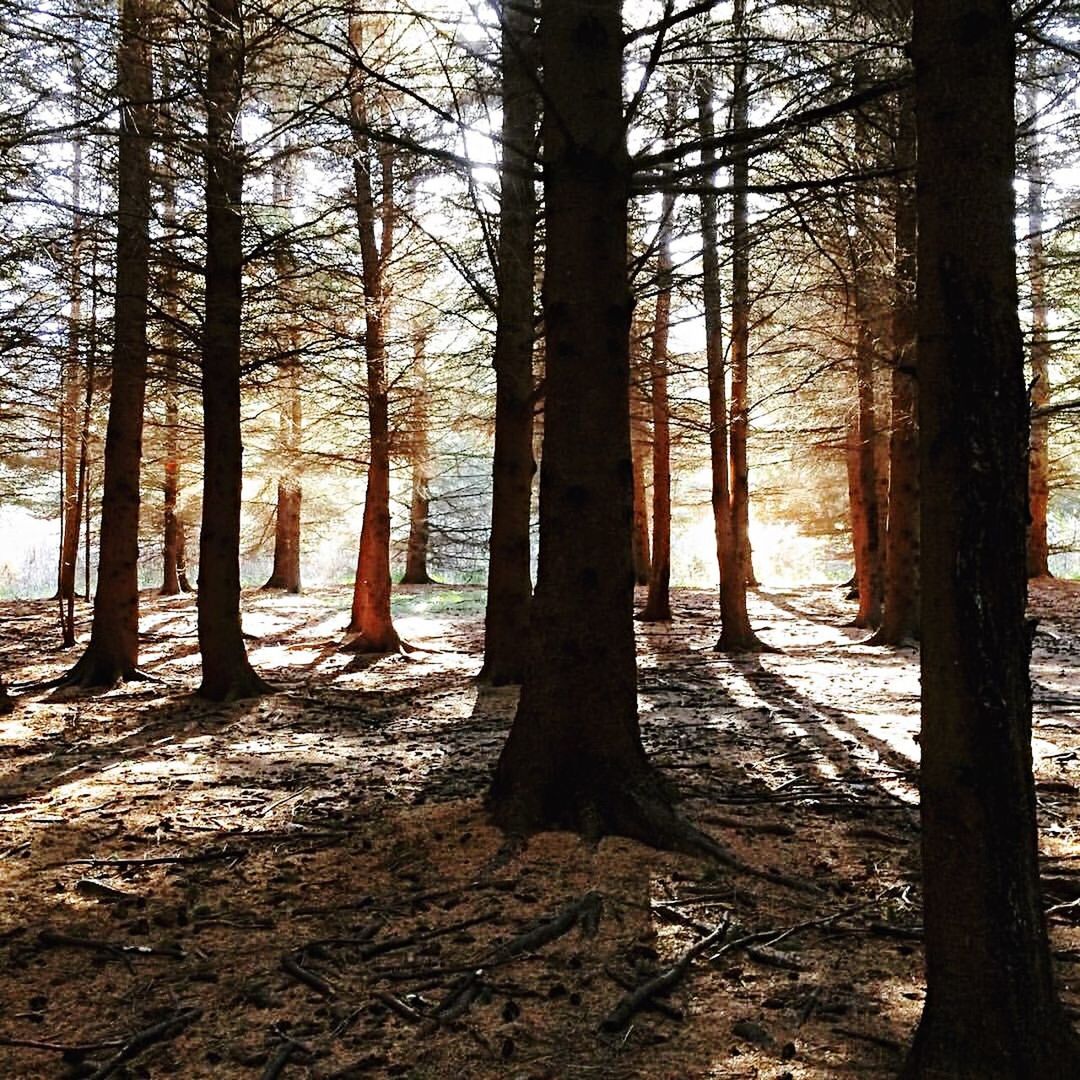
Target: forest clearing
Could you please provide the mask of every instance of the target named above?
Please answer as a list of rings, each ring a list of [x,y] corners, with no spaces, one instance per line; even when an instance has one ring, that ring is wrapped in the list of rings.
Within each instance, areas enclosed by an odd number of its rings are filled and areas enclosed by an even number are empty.
[[[145,681],[99,695],[70,690],[31,693],[2,727],[0,831],[0,1059],[5,1077],[361,1077],[813,1078],[894,1076],[923,1003],[916,792],[917,651],[867,646],[841,590],[825,587],[751,593],[753,620],[775,652],[733,657],[716,652],[716,594],[676,589],[672,624],[637,626],[642,730],[649,753],[682,795],[682,812],[718,839],[741,869],[608,837],[594,846],[569,833],[540,832],[519,849],[493,827],[481,802],[516,706],[517,688],[481,687],[483,590],[429,585],[398,590],[394,614],[412,652],[373,659],[340,652],[346,590],[245,595],[247,647],[276,690],[260,700],[218,705],[197,700],[192,598],[143,598]],[[1050,581],[1034,586],[1034,740],[1044,888],[1063,1002],[1080,1013],[1080,672],[1080,584]],[[69,658],[55,649],[55,604],[5,605],[0,643],[17,683],[61,673]],[[665,989],[628,1011],[624,999],[681,960],[709,933],[714,939]]]

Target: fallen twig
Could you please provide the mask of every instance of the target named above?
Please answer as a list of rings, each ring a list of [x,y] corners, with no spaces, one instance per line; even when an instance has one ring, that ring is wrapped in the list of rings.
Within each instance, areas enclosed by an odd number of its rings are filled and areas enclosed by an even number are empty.
[[[524,953],[533,951],[555,940],[571,930],[575,926],[580,924],[586,932],[594,932],[602,910],[602,899],[599,893],[591,892],[568,905],[554,917],[541,923],[503,944],[494,947],[485,961],[481,961],[477,966],[488,966],[493,963],[503,962]]]
[[[334,987],[325,979],[304,967],[291,955],[287,954],[281,958],[281,969],[293,978],[314,990],[323,997],[329,1000],[337,997],[337,993]]]
[[[159,946],[120,944],[99,939],[87,938],[65,934],[47,928],[39,932],[37,941],[44,946],[51,947],[67,946],[108,953],[119,957],[146,956],[165,956],[176,959],[182,959],[185,954],[179,946]]]
[[[191,1008],[182,1011],[167,1019],[142,1030],[130,1038],[113,1058],[102,1064],[87,1080],[102,1080],[111,1075],[121,1066],[137,1056],[150,1046],[162,1041],[176,1037],[185,1028],[202,1016],[202,1009]]]

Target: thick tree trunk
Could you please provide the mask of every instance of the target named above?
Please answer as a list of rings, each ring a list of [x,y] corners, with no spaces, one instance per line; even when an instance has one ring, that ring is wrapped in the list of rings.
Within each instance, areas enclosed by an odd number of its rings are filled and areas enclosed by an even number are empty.
[[[757,586],[749,537],[748,392],[750,296],[749,277],[751,243],[748,206],[749,162],[747,154],[741,150],[734,155],[732,169],[732,263],[731,390],[729,440],[732,526],[739,574],[747,586]],[[745,18],[745,0],[734,0],[732,21],[733,31],[739,40],[733,75],[732,112],[732,132],[737,136],[749,127],[749,88]]]
[[[665,193],[662,202],[660,230],[657,245],[658,252],[657,293],[650,352],[650,371],[653,429],[653,470],[652,559],[646,604],[638,619],[644,621],[670,621],[672,617],[670,603],[671,515],[670,418],[668,392],[668,350],[673,272],[671,249],[672,220],[675,200],[673,194]]]
[[[140,0],[131,0],[123,6],[118,64],[118,90],[121,99],[118,174],[117,251],[111,393],[106,437],[98,577],[90,644],[63,682],[70,685],[101,687],[138,676],[138,629],[139,607],[138,572],[139,483],[147,359],[147,325],[149,262],[150,168],[152,78],[148,15]]]
[[[896,192],[894,292],[892,314],[891,426],[890,430],[888,507],[885,555],[885,591],[882,624],[872,640],[876,644],[896,646],[919,634],[919,580],[918,431],[916,365],[915,250],[917,235],[914,184],[902,178]],[[898,161],[901,166],[911,166],[915,157],[915,124],[913,96],[906,92],[901,104]]]
[[[493,493],[485,631],[485,655],[480,677],[494,686],[521,682],[529,640],[529,612],[532,596],[530,541],[533,460],[533,375],[536,196],[532,173],[535,166],[538,108],[535,55],[535,12],[526,5],[510,4],[503,7],[502,45],[503,115],[497,318],[494,365],[496,376],[495,445],[493,463]]]
[[[547,267],[544,290],[547,369],[544,449],[541,462],[539,575],[532,613],[532,645],[516,718],[498,764],[489,800],[497,823],[514,832],[565,827],[591,835],[618,833],[656,844],[672,844],[676,820],[641,744],[637,713],[631,544],[632,480],[628,410],[631,299],[627,279],[626,219],[630,174],[622,117],[622,32],[619,0],[545,0],[540,35],[544,75],[544,158]]]
[[[239,556],[242,476],[242,441],[240,421],[240,370],[243,254],[242,241],[243,157],[239,142],[238,117],[244,67],[241,15],[238,0],[210,0],[207,80],[206,85],[207,115],[206,173],[207,241],[205,316],[202,363],[202,397],[204,421],[204,482],[197,599],[199,641],[204,672],[198,694],[215,702],[257,696],[269,689],[248,662],[241,628]]]
[[[384,270],[392,251],[394,227],[391,150],[384,146],[380,152],[382,204],[380,243],[376,242],[376,209],[371,172],[373,154],[367,132],[367,104],[362,70],[357,65],[351,73],[350,107],[354,146],[354,179],[357,223],[360,241],[366,324],[365,344],[370,442],[369,467],[347,646],[351,651],[380,654],[397,651],[402,646],[391,617],[389,412],[386,343],[390,301],[384,287]],[[352,17],[349,24],[350,43],[360,56],[363,49],[363,26],[360,17]]]
[[[1049,377],[1050,343],[1048,333],[1048,311],[1045,280],[1043,189],[1046,182],[1035,121],[1038,114],[1038,91],[1033,83],[1027,93],[1027,108],[1033,119],[1028,141],[1028,269],[1032,318],[1029,358],[1031,369],[1030,401],[1032,412],[1029,454],[1029,505],[1030,521],[1027,534],[1027,572],[1029,579],[1050,575],[1047,518],[1049,494],[1048,416],[1040,411],[1049,404],[1051,392]]]
[[[914,40],[918,128],[918,293],[923,577],[922,678],[921,788],[924,925],[928,989],[924,1011],[903,1077],[984,1080],[1064,1080],[1080,1075],[1080,1047],[1057,998],[1039,888],[1035,793],[1032,774],[1029,630],[1025,625],[1025,554],[1027,406],[1018,315],[1014,242],[1013,20],[1007,0],[916,0]]]
[[[300,560],[302,485],[299,474],[299,459],[303,419],[300,389],[301,361],[299,333],[292,312],[296,299],[292,285],[296,265],[291,253],[280,240],[275,260],[282,315],[288,324],[285,330],[288,351],[283,365],[284,386],[281,390],[278,439],[282,471],[277,486],[274,551],[272,573],[262,588],[298,593],[301,589],[301,567]],[[283,137],[273,172],[274,203],[288,217],[292,203],[296,169],[295,148]]]

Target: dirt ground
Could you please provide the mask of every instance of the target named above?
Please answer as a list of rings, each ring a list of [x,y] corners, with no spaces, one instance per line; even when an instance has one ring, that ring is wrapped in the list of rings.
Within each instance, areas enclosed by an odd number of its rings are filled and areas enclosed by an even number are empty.
[[[675,591],[675,623],[638,627],[642,729],[650,753],[683,792],[683,809],[754,872],[737,872],[612,838],[593,848],[566,834],[542,834],[515,851],[486,820],[481,797],[513,712],[516,691],[477,688],[483,592],[440,585],[397,592],[398,629],[417,649],[408,656],[363,660],[338,651],[348,598],[344,590],[244,594],[251,658],[277,689],[269,698],[222,707],[194,701],[198,661],[193,600],[144,598],[144,666],[155,679],[102,694],[26,693],[0,725],[0,1077],[427,1078],[881,1078],[893,1076],[922,1004],[917,807],[913,788],[919,690],[916,652],[865,647],[842,594],[828,587],[756,593],[751,608],[761,636],[780,651],[741,659],[715,653],[716,599],[709,592]],[[1050,925],[1065,1001],[1080,1016],[1080,861],[1076,817],[1080,791],[1080,584],[1053,582],[1035,587],[1035,751]],[[13,684],[47,679],[65,670],[76,654],[61,652],[54,603],[0,604],[0,670]],[[671,990],[633,1009],[632,991],[667,971]]]

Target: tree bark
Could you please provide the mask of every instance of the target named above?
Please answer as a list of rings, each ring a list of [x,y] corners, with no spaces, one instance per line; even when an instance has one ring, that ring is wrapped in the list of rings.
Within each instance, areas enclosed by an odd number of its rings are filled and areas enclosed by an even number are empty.
[[[720,580],[721,633],[716,648],[721,651],[734,652],[760,651],[763,647],[750,624],[746,599],[747,580],[739,560],[731,490],[726,364],[722,336],[722,294],[719,269],[717,196],[707,192],[701,195],[701,219],[704,305],[710,422],[709,436],[712,480],[712,503]],[[715,132],[712,81],[705,81],[698,91],[699,133],[706,146]],[[710,149],[704,154],[709,161],[714,155]]]
[[[672,222],[675,200],[673,193],[663,195],[658,242],[657,292],[650,352],[650,371],[653,429],[653,470],[652,557],[646,605],[638,617],[642,621],[670,621],[672,617],[670,602],[671,508],[670,419],[668,392],[668,350],[673,272],[671,249]]]
[[[889,458],[889,477],[885,563],[885,593],[881,627],[871,640],[876,644],[896,646],[919,634],[919,579],[918,430],[916,364],[916,317],[915,292],[917,227],[914,184],[903,178],[898,182],[896,196],[894,288],[892,315],[891,414]],[[915,121],[913,96],[906,92],[901,101],[899,122],[898,165],[909,168],[915,161]]]
[[[1029,453],[1029,505],[1030,521],[1027,534],[1027,573],[1029,578],[1050,576],[1047,519],[1049,496],[1049,455],[1048,450],[1049,416],[1041,411],[1049,404],[1051,393],[1049,377],[1050,343],[1048,333],[1048,308],[1046,299],[1043,194],[1046,178],[1043,167],[1036,121],[1038,113],[1038,88],[1032,83],[1029,87],[1025,101],[1033,122],[1028,137],[1028,204],[1027,208],[1028,244],[1028,271],[1032,319],[1029,357],[1032,377],[1030,386],[1031,426]],[[1030,74],[1035,74],[1033,61]]]
[[[153,97],[148,15],[141,0],[130,0],[122,8],[118,69],[120,125],[117,183],[117,249],[111,391],[106,436],[98,577],[90,642],[84,654],[63,681],[70,686],[105,687],[138,676],[138,544],[141,449],[147,361],[147,320],[149,267],[150,147],[153,135],[151,101]]]
[[[432,579],[428,571],[428,554],[430,535],[430,496],[431,462],[429,438],[429,417],[427,401],[430,390],[425,361],[426,333],[417,333],[414,344],[414,364],[417,390],[412,412],[413,433],[410,442],[410,452],[412,459],[412,475],[410,509],[410,526],[406,552],[406,566],[400,584],[432,584]]]
[[[362,70],[357,63],[351,73],[350,101],[354,154],[354,181],[357,222],[360,243],[366,326],[365,346],[370,443],[368,476],[347,646],[351,651],[377,654],[395,652],[402,646],[391,617],[389,415],[386,342],[390,305],[384,282],[385,267],[392,252],[394,222],[392,180],[392,150],[384,145],[378,153],[382,184],[379,243],[376,239],[376,210],[372,178],[373,154],[367,132],[368,106]],[[359,58],[363,52],[363,24],[360,16],[352,16],[349,23],[350,45]]]
[[[161,346],[163,358],[165,459],[164,463],[162,539],[163,573],[160,596],[178,596],[189,588],[181,578],[182,555],[181,548],[182,528],[177,517],[180,483],[179,441],[179,321],[178,226],[176,184],[177,180],[176,156],[172,144],[174,134],[171,100],[171,76],[167,56],[162,66],[161,90],[163,102],[160,114],[164,152],[161,174],[164,231],[161,286],[162,304]]]
[[[532,487],[535,464],[533,456],[533,385],[532,358],[535,335],[534,279],[535,266],[536,194],[532,173],[535,161],[539,104],[536,83],[535,42],[535,11],[530,5],[504,4],[501,51],[503,84],[502,161],[496,340],[495,345],[496,399],[492,513],[485,627],[485,656],[480,678],[496,686],[521,682],[529,638],[529,614],[532,598],[530,538]]]
[[[62,611],[62,645],[69,648],[75,644],[74,619],[75,584],[82,508],[78,488],[78,465],[81,455],[80,440],[76,438],[80,383],[85,377],[82,362],[83,229],[82,190],[83,136],[77,133],[73,141],[73,159],[71,168],[72,230],[68,332],[68,347],[63,366],[60,419],[62,510],[58,590]],[[82,58],[76,57],[73,63],[73,80],[76,109],[81,111],[82,91]]]
[[[751,241],[748,210],[749,160],[744,146],[732,156],[732,263],[731,392],[729,440],[732,525],[738,563],[738,573],[747,586],[755,587],[757,582],[752,563],[752,551],[749,537],[748,392],[750,296],[749,279]],[[749,88],[746,33],[745,0],[734,0],[732,24],[738,45],[733,74],[732,111],[732,130],[736,138],[749,127]]]
[[[301,565],[300,558],[302,487],[298,469],[302,430],[303,414],[300,390],[301,358],[299,335],[292,311],[296,299],[293,294],[292,280],[295,273],[295,261],[286,246],[287,240],[279,238],[275,261],[282,316],[287,322],[285,333],[287,352],[283,365],[284,386],[280,391],[278,446],[282,471],[278,481],[275,520],[275,537],[272,573],[262,588],[298,593],[301,589]],[[273,171],[274,203],[287,217],[292,203],[296,167],[295,148],[283,137]]]
[[[1031,748],[1030,630],[1025,624],[1025,550],[1027,418],[1014,251],[1014,27],[1007,0],[916,0],[913,51],[916,68],[920,439],[923,539],[922,700],[921,814],[927,999],[903,1077],[997,1080],[1065,1080],[1080,1075],[1080,1047],[1057,999],[1040,890]]]
[[[630,409],[631,443],[633,474],[633,513],[632,556],[636,585],[647,585],[651,574],[651,550],[647,500],[645,460],[649,450],[650,439],[645,418],[646,403],[632,371],[629,404]]]
[[[622,116],[622,31],[619,0],[545,0],[540,27],[545,106],[543,126],[547,265],[543,294],[547,365],[544,449],[541,462],[539,573],[532,614],[533,637],[517,714],[497,767],[489,801],[498,825],[518,834],[544,828],[568,828],[593,836],[614,832],[657,844],[672,843],[674,814],[641,745],[637,711],[631,543],[632,479],[628,408],[631,299],[627,279],[627,207],[630,179]]]
[[[201,381],[204,424],[204,485],[197,599],[199,644],[202,656],[202,680],[198,695],[211,700],[223,701],[255,696],[270,690],[248,661],[241,628],[239,554],[243,452],[240,419],[240,373],[243,257],[242,230],[243,151],[239,141],[238,116],[244,72],[244,54],[239,0],[209,0],[206,169],[207,241],[205,314]]]

